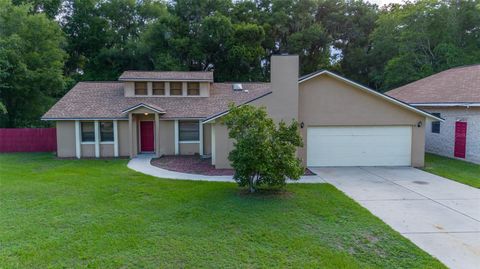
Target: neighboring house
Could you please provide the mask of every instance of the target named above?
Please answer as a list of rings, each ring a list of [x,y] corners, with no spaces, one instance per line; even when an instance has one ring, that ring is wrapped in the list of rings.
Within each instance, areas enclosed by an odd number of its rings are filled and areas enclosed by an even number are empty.
[[[236,105],[249,104],[267,107],[270,116],[276,120],[298,120],[305,146],[297,152],[307,166],[362,166],[387,165],[424,166],[424,155],[425,123],[427,118],[440,120],[430,114],[372,90],[328,71],[321,71],[299,78],[298,73],[299,65],[298,56],[272,56],[271,63],[271,83],[214,83],[212,72],[160,72],[126,71],[120,77],[118,82],[80,82],[74,87],[43,116],[43,120],[56,121],[58,149],[57,156],[62,157],[110,157],[125,156],[134,157],[140,153],[154,153],[158,156],[180,154],[199,154],[211,157],[212,164],[219,168],[229,168],[228,154],[233,147],[233,142],[228,137],[228,131],[221,121],[222,116],[228,113],[228,105],[233,101]]]
[[[429,121],[426,133],[426,151],[444,156],[464,159],[471,162],[480,163],[480,64],[454,68],[433,75],[387,92],[388,95],[421,109],[429,112],[444,119],[444,122],[434,121]]]

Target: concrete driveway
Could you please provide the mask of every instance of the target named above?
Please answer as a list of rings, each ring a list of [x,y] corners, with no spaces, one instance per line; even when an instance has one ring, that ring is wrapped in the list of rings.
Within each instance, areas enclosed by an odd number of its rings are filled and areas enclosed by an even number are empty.
[[[480,268],[480,190],[410,167],[339,167],[335,168],[309,168],[327,182],[332,184],[366,208],[404,236],[451,268]]]

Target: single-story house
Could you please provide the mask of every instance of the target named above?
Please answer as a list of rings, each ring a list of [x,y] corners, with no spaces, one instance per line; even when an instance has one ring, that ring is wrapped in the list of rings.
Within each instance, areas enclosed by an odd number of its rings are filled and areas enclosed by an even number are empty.
[[[454,68],[435,74],[387,92],[387,95],[408,103],[413,106],[429,112],[444,119],[444,122],[436,121],[428,121],[426,133],[426,151],[440,155],[466,160],[471,162],[480,163],[480,64],[475,65]]]
[[[298,150],[298,155],[307,166],[374,166],[383,165],[420,167],[424,165],[425,124],[427,119],[437,120],[441,119],[419,109],[382,94],[328,71],[319,71],[299,78],[299,56],[289,55],[278,55],[271,58],[271,83],[214,83],[212,72],[166,72],[126,71],[115,82],[80,82],[75,86],[44,115],[41,119],[56,122],[58,150],[57,157],[108,157],[127,156],[132,158],[142,153],[153,153],[157,156],[183,154],[198,154],[210,158],[216,168],[229,168],[228,154],[233,147],[233,142],[228,137],[228,131],[221,118],[228,113],[228,106],[232,101],[237,105],[249,104],[266,107],[269,115],[277,121],[284,120],[290,122],[293,118],[298,121],[305,146]]]

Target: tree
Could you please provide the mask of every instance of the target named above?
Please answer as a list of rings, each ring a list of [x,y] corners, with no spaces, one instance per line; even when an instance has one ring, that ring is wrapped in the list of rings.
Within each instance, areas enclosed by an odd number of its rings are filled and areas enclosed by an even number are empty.
[[[368,54],[370,69],[370,83],[381,90],[385,91],[453,67],[480,62],[480,6],[477,1],[429,0],[421,0],[413,3],[409,1],[403,5],[392,5],[382,11],[376,23],[376,27],[371,36],[371,49]]]
[[[301,160],[296,157],[296,149],[303,146],[302,139],[298,131],[298,125],[296,121],[292,121],[289,125],[282,121],[277,126],[267,113],[265,107],[258,108],[253,106],[247,105],[236,107],[232,104],[230,107],[230,113],[224,117],[224,122],[229,130],[229,137],[234,140],[234,148],[229,154],[229,158],[235,171],[234,178],[237,183],[241,186],[248,186],[252,194],[260,185],[277,186],[284,186],[287,179],[297,180],[304,174],[304,168],[301,163]]]
[[[65,79],[63,75],[63,69],[66,53],[61,49],[64,39],[60,27],[54,22],[50,20],[43,14],[30,14],[27,6],[15,6],[6,0],[0,0],[0,100],[5,106],[8,113],[0,116],[0,126],[11,127],[25,127],[42,125],[40,118],[45,111],[52,105],[57,97],[63,95],[65,86]]]

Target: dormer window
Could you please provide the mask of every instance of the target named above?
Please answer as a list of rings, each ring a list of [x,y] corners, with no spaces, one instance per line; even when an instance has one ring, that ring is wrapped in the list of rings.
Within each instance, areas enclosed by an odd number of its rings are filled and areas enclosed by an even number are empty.
[[[196,96],[200,95],[200,86],[198,82],[188,82],[187,87],[187,95],[192,96]]]
[[[170,82],[170,95],[173,96],[182,96],[182,82]]]
[[[147,82],[135,82],[135,95],[146,95],[148,94],[147,87]]]
[[[157,96],[161,96],[165,95],[165,83],[163,82],[153,82],[152,85],[152,95]]]

